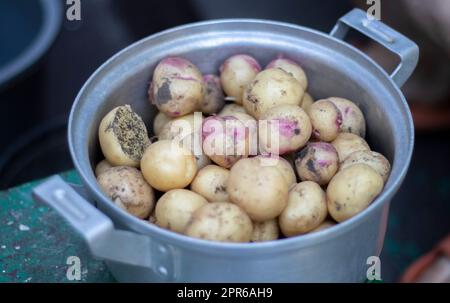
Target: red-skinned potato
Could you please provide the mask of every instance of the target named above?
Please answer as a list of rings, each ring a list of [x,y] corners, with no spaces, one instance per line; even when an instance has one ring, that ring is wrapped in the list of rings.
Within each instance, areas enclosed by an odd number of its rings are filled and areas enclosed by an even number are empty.
[[[364,138],[366,130],[365,119],[363,114],[359,107],[353,102],[349,100],[344,98],[334,97],[329,97],[328,100],[332,102],[340,110],[342,118],[342,122],[340,132],[344,132],[351,133],[355,134]]]

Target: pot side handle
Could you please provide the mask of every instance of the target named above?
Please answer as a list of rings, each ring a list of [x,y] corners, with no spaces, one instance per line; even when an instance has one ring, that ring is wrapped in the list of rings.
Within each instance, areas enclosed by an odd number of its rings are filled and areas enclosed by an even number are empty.
[[[411,40],[380,21],[368,18],[367,13],[360,9],[354,9],[339,19],[337,23],[330,33],[330,36],[343,40],[351,27],[354,29],[374,40],[382,45],[386,48],[400,57],[400,63],[391,75],[392,80],[400,87],[406,82],[413,72],[417,65],[419,57],[419,47]]]
[[[152,268],[152,259],[150,255],[151,238],[128,231],[115,229],[110,218],[105,215],[100,211],[88,202],[59,176],[52,176],[46,181],[36,187],[33,191],[33,197],[38,201],[45,203],[57,211],[85,240],[92,254],[96,257],[103,259],[127,264],[136,266]]]

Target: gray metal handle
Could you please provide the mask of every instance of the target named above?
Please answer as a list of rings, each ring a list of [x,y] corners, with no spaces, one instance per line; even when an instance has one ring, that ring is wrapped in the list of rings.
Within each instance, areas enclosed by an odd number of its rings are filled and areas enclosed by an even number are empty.
[[[378,20],[371,20],[367,18],[367,13],[359,9],[354,9],[340,18],[330,34],[332,36],[339,39],[344,39],[350,28],[354,29],[376,41],[392,52],[396,54],[400,57],[400,63],[391,75],[392,80],[400,87],[406,82],[411,75],[417,65],[419,57],[419,48],[414,42],[406,37]]]
[[[112,221],[105,215],[89,203],[59,176],[53,176],[33,190],[33,197],[37,200],[45,203],[52,207],[70,223],[83,237],[94,256],[104,259],[137,266],[153,268],[153,264],[150,254],[151,241],[149,237],[137,234],[132,232],[114,229]]]

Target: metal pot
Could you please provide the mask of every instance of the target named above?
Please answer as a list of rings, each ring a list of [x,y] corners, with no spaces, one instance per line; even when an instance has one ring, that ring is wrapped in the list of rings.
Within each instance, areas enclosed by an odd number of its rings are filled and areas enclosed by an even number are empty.
[[[413,124],[407,104],[399,88],[410,76],[418,61],[418,47],[410,40],[378,21],[369,21],[363,11],[355,9],[340,19],[330,35],[294,25],[272,21],[243,19],[207,21],[174,28],[149,37],[132,45],[111,58],[94,73],[80,91],[73,106],[69,122],[68,139],[74,164],[87,190],[89,201],[97,201],[98,210],[58,177],[53,177],[35,189],[35,197],[49,204],[68,220],[85,239],[93,255],[105,260],[113,275],[120,281],[159,282],[167,281],[190,282],[244,281],[249,282],[273,281],[300,282],[344,282],[365,281],[368,257],[380,255],[383,244],[390,201],[400,186],[409,166],[413,148]],[[367,138],[372,147],[386,155],[392,163],[392,172],[383,192],[367,209],[358,215],[330,229],[307,235],[263,243],[217,243],[191,238],[165,230],[131,216],[116,206],[101,192],[92,169],[101,156],[97,134],[98,125],[103,116],[115,106],[128,103],[142,116],[150,127],[155,111],[148,103],[146,93],[153,69],[159,60],[168,55],[181,55],[193,61],[204,72],[216,72],[225,58],[236,53],[250,53],[263,63],[281,53],[302,63],[309,77],[310,93],[317,98],[333,95],[357,101],[365,114],[368,126]],[[390,76],[362,52],[342,41],[349,28],[355,29],[380,43],[400,57],[401,63]]]

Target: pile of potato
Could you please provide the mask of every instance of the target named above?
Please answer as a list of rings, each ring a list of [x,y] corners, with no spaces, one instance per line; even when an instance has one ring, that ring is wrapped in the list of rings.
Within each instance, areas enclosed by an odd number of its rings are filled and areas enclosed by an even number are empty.
[[[153,133],[158,140],[151,143],[144,121],[127,105],[116,107],[104,117],[99,126],[99,141],[105,159],[98,164],[95,170],[100,187],[111,200],[130,214],[166,229],[192,237],[215,241],[232,242],[254,242],[267,241],[319,231],[351,218],[365,209],[381,192],[390,172],[390,163],[384,156],[371,150],[364,138],[366,131],[365,117],[359,107],[350,100],[334,97],[314,101],[308,93],[308,78],[299,64],[283,57],[276,58],[263,69],[254,57],[239,53],[227,59],[221,66],[219,75],[203,75],[193,63],[181,57],[166,57],[156,66],[148,92],[149,101],[160,110],[153,122]]]

